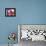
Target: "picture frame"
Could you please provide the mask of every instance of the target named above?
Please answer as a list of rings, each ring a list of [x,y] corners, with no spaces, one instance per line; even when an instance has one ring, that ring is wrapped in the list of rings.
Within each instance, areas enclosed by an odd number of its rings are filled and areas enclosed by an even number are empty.
[[[5,8],[5,16],[8,17],[16,17],[16,8]]]

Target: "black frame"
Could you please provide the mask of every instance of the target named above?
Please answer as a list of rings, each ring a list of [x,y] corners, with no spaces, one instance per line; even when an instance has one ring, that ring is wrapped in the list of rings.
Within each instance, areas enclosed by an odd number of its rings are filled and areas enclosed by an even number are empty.
[[[16,8],[5,8],[5,16],[8,17],[16,17],[16,13]],[[6,10],[8,10],[9,9],[14,9],[15,12],[14,13],[15,15],[13,16],[9,16],[6,14]]]

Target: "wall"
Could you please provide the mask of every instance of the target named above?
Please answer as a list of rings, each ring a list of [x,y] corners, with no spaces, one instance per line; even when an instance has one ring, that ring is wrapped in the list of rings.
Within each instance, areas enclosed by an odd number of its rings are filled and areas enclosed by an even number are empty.
[[[46,24],[46,0],[16,0],[16,7],[17,13],[17,17],[19,17],[19,19],[18,23],[21,24]]]
[[[5,17],[5,8],[8,8],[6,7],[11,8],[11,7],[14,8],[15,7],[16,9],[16,2],[15,4],[16,0],[15,2],[12,0],[0,0],[0,44],[7,44],[9,42],[8,38],[8,34],[11,32],[16,32],[16,36],[18,34],[17,31],[18,33],[17,28],[17,20],[18,22],[17,17]],[[17,38],[15,42],[17,43],[17,41],[18,43]]]
[[[5,44],[6,43],[7,45],[8,41],[7,37],[9,33],[10,32],[12,31],[13,32],[18,32],[17,29],[17,24],[46,24],[46,0],[0,0],[0,44],[3,43]],[[9,8],[10,7],[15,7],[16,9],[16,17],[5,17],[5,8]],[[17,40],[16,41],[17,43]]]

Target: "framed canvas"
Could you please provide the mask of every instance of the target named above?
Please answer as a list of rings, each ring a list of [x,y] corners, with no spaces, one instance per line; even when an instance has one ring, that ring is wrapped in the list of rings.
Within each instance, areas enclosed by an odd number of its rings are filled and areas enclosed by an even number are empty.
[[[20,24],[18,25],[18,33],[19,34],[18,37],[20,40],[19,41],[21,41],[21,40],[31,40],[31,41],[46,41],[46,25],[45,24]],[[20,34],[19,33],[20,33]],[[19,36],[20,36],[20,37]]]
[[[5,8],[5,16],[8,17],[16,17],[16,8]]]

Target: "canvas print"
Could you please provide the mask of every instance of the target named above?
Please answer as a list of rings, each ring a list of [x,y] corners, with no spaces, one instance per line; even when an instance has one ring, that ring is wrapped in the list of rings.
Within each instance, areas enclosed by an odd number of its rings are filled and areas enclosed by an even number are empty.
[[[5,16],[9,17],[13,17],[16,16],[16,8],[5,8]]]
[[[46,41],[46,25],[28,25],[24,24],[26,25],[20,25],[20,31],[19,29],[20,33],[20,40],[25,40],[38,41]]]
[[[38,45],[42,45],[40,43],[41,43],[46,42],[46,25],[36,25],[38,24],[35,25],[31,24],[33,25],[29,24],[19,24],[18,27],[18,32],[19,44],[20,42],[19,46],[32,46],[33,43],[33,46],[34,46],[34,42],[35,44],[39,43]]]

